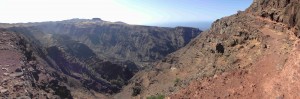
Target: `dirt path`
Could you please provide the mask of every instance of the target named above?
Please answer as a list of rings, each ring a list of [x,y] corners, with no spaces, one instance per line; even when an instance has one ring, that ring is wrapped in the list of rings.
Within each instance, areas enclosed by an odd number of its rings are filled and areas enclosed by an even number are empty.
[[[280,97],[290,99],[295,99],[300,97],[300,94],[297,93],[300,91],[300,50],[300,40],[296,40],[298,41],[295,41],[294,48],[289,57],[283,69],[279,74],[274,76],[268,80],[264,84],[264,91],[266,92],[265,97],[274,98],[279,95]]]

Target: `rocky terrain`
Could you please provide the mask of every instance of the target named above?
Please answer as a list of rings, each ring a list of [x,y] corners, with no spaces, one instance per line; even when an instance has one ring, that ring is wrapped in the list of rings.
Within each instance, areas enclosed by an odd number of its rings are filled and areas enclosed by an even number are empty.
[[[94,98],[112,98],[113,95],[119,92],[138,71],[144,68],[151,68],[153,62],[160,59],[184,46],[201,32],[199,29],[183,27],[171,28],[129,25],[121,22],[111,22],[103,21],[97,17],[91,20],[85,19],[76,19],[54,22],[30,23],[4,24],[0,24],[1,30],[3,34],[1,43],[3,47],[3,61],[0,62],[2,64],[3,78],[8,80],[3,80],[3,86],[0,87],[3,98],[69,98],[85,98],[89,99]],[[21,93],[17,94],[19,90]]]
[[[135,96],[136,98],[162,95],[172,99],[194,99],[203,98],[207,99],[240,98],[266,98],[287,99],[300,97],[297,93],[299,90],[299,34],[299,14],[300,0],[254,0],[253,4],[245,11],[239,11],[237,14],[219,19],[214,22],[211,29],[202,33],[185,47],[169,55],[164,59],[156,63],[154,67],[140,72],[132,79],[130,84],[114,97],[116,98],[128,98]]]
[[[248,99],[259,98],[293,99],[300,97],[298,93],[299,89],[300,39],[299,41],[300,16],[299,12],[300,6],[300,0],[254,0],[252,5],[245,11],[239,11],[233,15],[216,20],[210,29],[197,36],[201,31],[197,29],[181,27],[173,28],[168,28],[141,26],[134,26],[121,22],[109,22],[96,18],[89,20],[75,19],[56,22],[29,23],[23,24],[0,24],[1,28],[7,28],[0,31],[0,49],[1,55],[0,59],[1,75],[0,96],[4,98],[90,98],[109,98],[124,99],[158,97],[162,97],[174,99],[199,99],[244,98]]]
[[[64,74],[50,67],[51,65],[45,60],[47,60],[43,51],[26,37],[16,33],[9,31],[5,29],[0,29],[0,52],[1,56],[0,61],[1,72],[0,95],[1,98],[31,99],[32,98],[49,98],[53,99],[58,98],[95,98],[100,97],[104,98],[107,97],[100,94],[98,96],[97,93],[88,92],[86,88],[81,87],[80,81]]]

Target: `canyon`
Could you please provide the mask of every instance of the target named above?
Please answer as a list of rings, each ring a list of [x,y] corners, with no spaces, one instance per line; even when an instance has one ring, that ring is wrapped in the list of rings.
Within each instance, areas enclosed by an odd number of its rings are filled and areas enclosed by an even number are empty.
[[[299,64],[300,47],[299,34],[300,22],[299,18],[300,0],[254,0],[250,7],[243,11],[239,11],[235,14],[230,16],[224,17],[213,22],[211,28],[203,32],[199,29],[186,27],[177,27],[173,28],[135,25],[130,25],[123,22],[113,22],[105,21],[99,18],[87,19],[75,19],[60,21],[47,22],[25,23],[8,24],[4,23],[0,24],[0,61],[1,73],[0,96],[3,98],[11,97],[20,98],[62,98],[109,99],[113,98],[118,99],[154,99],[158,98],[175,99],[222,99],[243,98],[247,99],[260,98],[270,98],[283,99],[298,98],[300,73]]]

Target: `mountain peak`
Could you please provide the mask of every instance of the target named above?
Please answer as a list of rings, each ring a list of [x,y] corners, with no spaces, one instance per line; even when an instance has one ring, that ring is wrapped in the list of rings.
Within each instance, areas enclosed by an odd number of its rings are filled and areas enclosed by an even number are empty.
[[[92,18],[92,21],[102,21],[102,19],[100,18]]]

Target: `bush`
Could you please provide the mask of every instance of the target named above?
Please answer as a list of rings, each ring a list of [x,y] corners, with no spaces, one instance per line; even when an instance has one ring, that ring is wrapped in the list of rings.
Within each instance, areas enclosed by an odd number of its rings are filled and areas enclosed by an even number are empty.
[[[153,96],[153,95],[146,98],[149,99],[164,99],[166,97],[164,95],[158,94],[160,95]]]
[[[174,82],[175,87],[176,86],[179,85],[179,84],[181,80],[178,78],[176,78]]]
[[[124,81],[120,80],[122,79],[116,79],[118,80],[113,80],[109,81],[112,83],[110,84],[117,85],[119,87],[123,87],[121,86],[125,85]]]
[[[132,95],[132,96],[136,96],[140,94],[141,90],[141,87],[139,86],[135,86],[131,89],[133,90]]]

